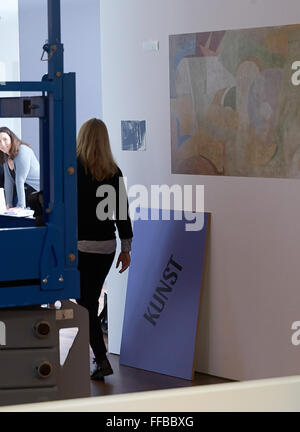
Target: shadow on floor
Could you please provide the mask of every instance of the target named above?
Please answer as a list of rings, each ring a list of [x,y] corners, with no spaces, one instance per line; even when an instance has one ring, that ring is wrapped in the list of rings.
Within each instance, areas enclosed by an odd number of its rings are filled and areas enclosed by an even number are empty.
[[[121,365],[119,363],[120,355],[108,354],[107,357],[108,357],[114,371],[114,374],[105,378],[105,381],[91,381],[91,396],[110,395],[144,391],[157,390],[205,385],[231,382],[233,381],[227,379],[204,374],[196,372],[194,380],[192,381],[152,372]],[[91,353],[91,367],[92,365],[92,351]]]

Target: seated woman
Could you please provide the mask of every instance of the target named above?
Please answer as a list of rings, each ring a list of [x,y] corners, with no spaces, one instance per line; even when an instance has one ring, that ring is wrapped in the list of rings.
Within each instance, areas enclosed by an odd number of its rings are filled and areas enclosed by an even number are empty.
[[[4,186],[7,208],[14,207],[14,188],[15,186],[17,197],[17,207],[25,208],[27,199],[32,192],[40,190],[40,168],[39,163],[33,151],[30,146],[22,141],[7,127],[0,127],[0,163],[3,164],[4,172]]]

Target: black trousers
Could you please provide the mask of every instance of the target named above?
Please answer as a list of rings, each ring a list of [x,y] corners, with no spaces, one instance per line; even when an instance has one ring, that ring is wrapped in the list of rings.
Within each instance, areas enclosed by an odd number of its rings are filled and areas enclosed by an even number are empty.
[[[26,206],[28,206],[28,203],[30,195],[34,192],[36,192],[36,190],[29,185],[25,183],[24,189],[25,189]]]
[[[80,298],[76,302],[88,310],[89,316],[90,344],[96,360],[99,361],[103,360],[106,356],[106,348],[103,337],[100,320],[98,318],[99,299],[104,282],[108,274],[114,259],[115,253],[109,254],[101,254],[87,253],[78,251],[78,268],[80,272],[80,287],[81,291]]]

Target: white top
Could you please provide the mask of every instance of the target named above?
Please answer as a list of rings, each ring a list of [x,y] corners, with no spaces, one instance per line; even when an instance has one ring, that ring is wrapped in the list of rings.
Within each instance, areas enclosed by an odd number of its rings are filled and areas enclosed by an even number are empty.
[[[111,254],[115,252],[117,243],[115,238],[111,240],[102,241],[98,241],[82,240],[78,241],[78,250],[81,252],[90,253],[107,254]],[[132,239],[122,239],[121,242],[121,252],[131,252],[131,245]]]

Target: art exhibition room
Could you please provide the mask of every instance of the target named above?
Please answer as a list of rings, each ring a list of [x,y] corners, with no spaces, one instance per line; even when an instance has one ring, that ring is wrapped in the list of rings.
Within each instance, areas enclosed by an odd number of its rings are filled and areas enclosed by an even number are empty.
[[[300,222],[300,0],[245,0],[0,0],[0,240],[2,245],[0,275],[0,412],[42,411],[139,412],[173,412],[300,411]]]

